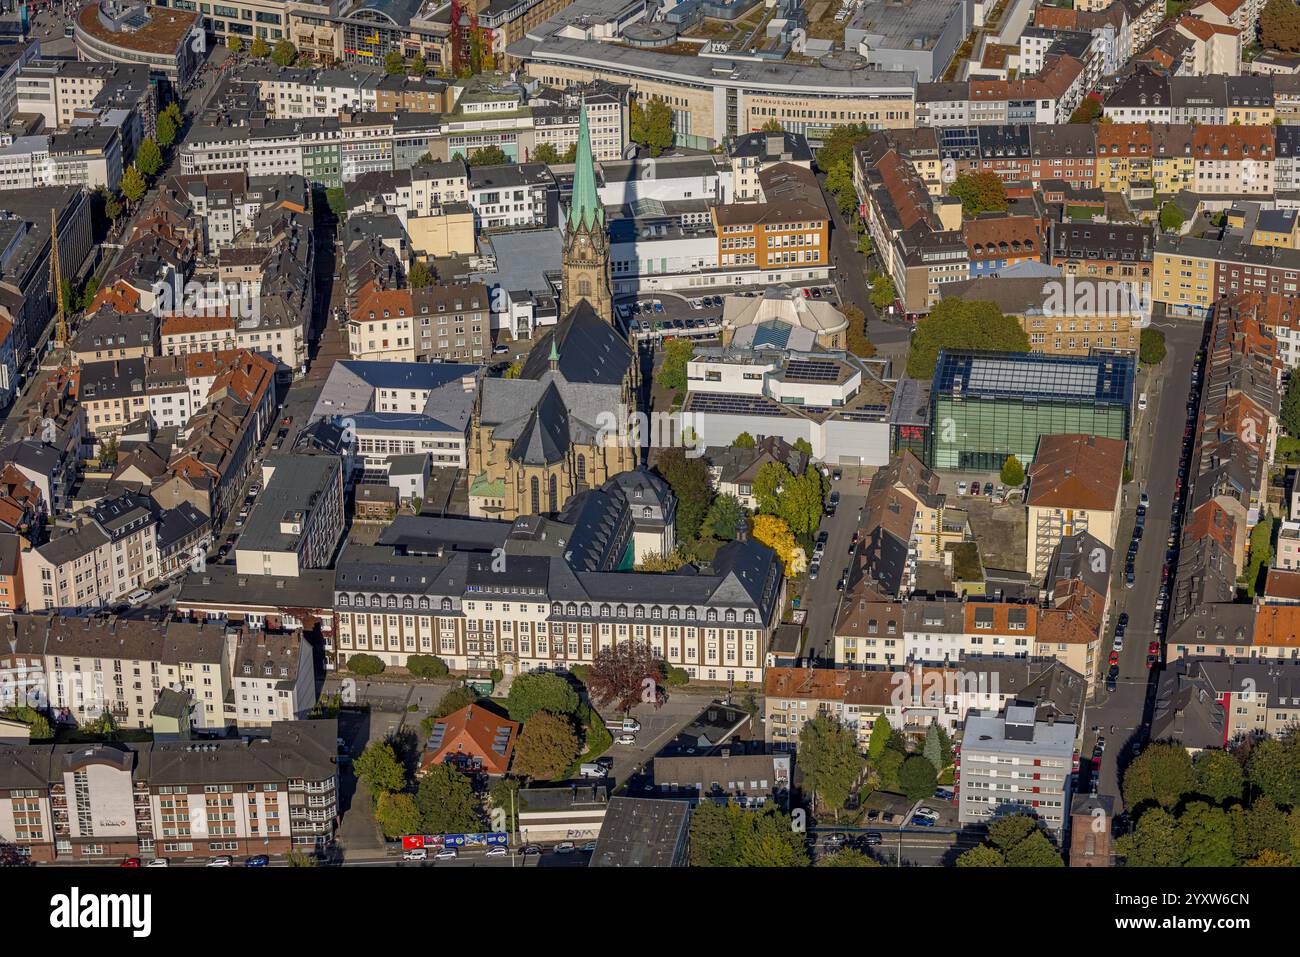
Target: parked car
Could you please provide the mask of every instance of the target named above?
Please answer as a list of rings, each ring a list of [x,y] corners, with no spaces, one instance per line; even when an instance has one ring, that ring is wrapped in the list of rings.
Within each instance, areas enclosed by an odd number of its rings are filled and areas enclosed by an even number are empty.
[[[454,848],[444,847],[437,852],[434,856],[435,861],[444,861],[457,859],[458,853]]]
[[[524,845],[522,849],[522,854],[526,856],[533,856],[540,855],[544,852],[541,846],[534,844]]]
[[[968,484],[964,481],[959,481],[957,484],[957,490],[959,496],[967,494],[968,488]]]
[[[227,856],[221,856],[209,860],[206,864],[207,867],[230,867],[234,865],[231,858]]]
[[[141,867],[141,860],[137,857],[127,857],[121,862],[120,867],[127,868],[137,868]]]
[[[842,478],[842,471],[839,467],[832,470],[832,477],[831,475],[833,481],[840,481]]]
[[[628,746],[635,745],[636,741],[636,736],[633,734],[625,733],[619,735],[615,740],[615,744]]]
[[[819,575],[820,569],[820,563],[814,560],[809,567],[809,580],[816,580]]]
[[[586,853],[593,853],[597,846],[597,841],[590,841],[583,844],[579,847],[579,851]]]
[[[170,863],[169,859],[165,857],[159,857],[151,860],[144,866],[149,867],[168,867]]]
[[[245,862],[245,867],[268,867],[270,862],[268,855],[255,855],[247,858]]]
[[[576,845],[572,842],[566,841],[560,843],[555,846],[554,851],[557,854],[565,855],[574,853],[576,850]]]
[[[425,861],[428,857],[428,853],[426,849],[422,848],[407,849],[403,853],[403,861]]]
[[[883,836],[878,832],[867,832],[864,838],[864,841],[867,846],[880,846],[883,842]]]

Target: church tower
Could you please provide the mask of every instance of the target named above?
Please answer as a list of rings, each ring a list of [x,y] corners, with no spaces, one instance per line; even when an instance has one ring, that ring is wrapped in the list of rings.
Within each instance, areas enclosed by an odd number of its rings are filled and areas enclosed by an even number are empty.
[[[562,266],[562,286],[559,313],[561,318],[567,317],[578,303],[585,299],[600,318],[612,323],[613,314],[610,275],[610,255],[604,210],[598,195],[586,113],[583,106],[580,116],[573,190],[565,232]]]

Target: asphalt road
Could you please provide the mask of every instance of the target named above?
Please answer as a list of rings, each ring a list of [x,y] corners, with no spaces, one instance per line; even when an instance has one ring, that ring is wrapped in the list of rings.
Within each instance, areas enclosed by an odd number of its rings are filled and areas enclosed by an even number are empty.
[[[1146,743],[1158,669],[1146,668],[1147,648],[1155,637],[1154,614],[1170,531],[1173,505],[1195,355],[1200,349],[1204,326],[1196,320],[1165,321],[1158,314],[1155,324],[1166,334],[1167,357],[1148,380],[1148,411],[1137,421],[1135,483],[1125,491],[1124,512],[1116,549],[1113,588],[1116,596],[1106,637],[1096,699],[1086,711],[1089,728],[1096,726],[1106,739],[1097,793],[1116,797],[1116,814],[1123,806],[1119,793],[1120,771],[1131,759],[1133,742]],[[1133,533],[1139,490],[1145,490],[1150,497],[1143,539],[1135,562],[1135,586],[1126,589],[1123,575],[1125,554]],[[1122,611],[1130,613],[1115,693],[1105,691],[1105,676],[1115,622]],[[1085,761],[1090,757],[1096,733],[1087,731],[1082,756]]]
[[[848,546],[859,525],[859,510],[865,503],[866,485],[859,486],[856,470],[846,470],[840,482],[831,482],[831,491],[838,491],[841,497],[835,516],[824,516],[821,527],[829,536],[817,579],[805,581],[802,606],[808,613],[805,623],[808,639],[805,654],[817,656],[827,666],[834,661],[833,628],[841,595],[836,586],[843,571],[848,568],[852,560]]]

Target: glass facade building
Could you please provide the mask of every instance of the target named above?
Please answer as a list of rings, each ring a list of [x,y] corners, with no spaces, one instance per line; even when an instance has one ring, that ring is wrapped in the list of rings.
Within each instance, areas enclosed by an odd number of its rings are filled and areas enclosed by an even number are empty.
[[[1133,357],[1120,355],[1052,356],[1033,353],[1004,353],[941,350],[930,392],[930,421],[923,460],[932,468],[977,471],[998,471],[1009,455],[1015,455],[1027,470],[1036,453],[1042,435],[1081,433],[1127,440],[1131,422],[1135,369]]]

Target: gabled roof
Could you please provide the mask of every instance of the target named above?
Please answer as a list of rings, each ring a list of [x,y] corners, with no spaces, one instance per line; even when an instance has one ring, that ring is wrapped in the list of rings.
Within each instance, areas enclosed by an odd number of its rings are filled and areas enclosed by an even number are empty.
[[[1114,509],[1123,475],[1125,444],[1123,440],[1083,434],[1043,435],[1029,473],[1030,484],[1026,502],[1027,506],[1110,510]]]
[[[540,338],[530,351],[519,378],[537,380],[550,370],[552,345],[559,354],[558,371],[568,382],[616,385],[621,384],[635,358],[632,348],[610,323],[598,315],[586,299],[579,301],[567,317]]]

